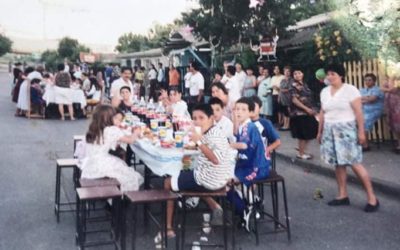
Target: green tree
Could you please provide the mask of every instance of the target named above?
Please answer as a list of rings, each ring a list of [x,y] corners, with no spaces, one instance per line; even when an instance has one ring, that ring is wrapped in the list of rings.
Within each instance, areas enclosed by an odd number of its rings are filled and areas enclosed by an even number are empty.
[[[121,53],[124,53],[135,52],[147,49],[149,46],[149,42],[147,37],[143,35],[138,34],[134,34],[130,32],[119,37],[118,41],[118,45],[116,46],[116,50]]]
[[[7,53],[11,51],[12,45],[12,41],[7,37],[1,34],[0,35],[0,57]]]
[[[60,40],[57,51],[59,56],[62,58],[67,58],[72,61],[76,61],[79,60],[79,56],[80,52],[90,52],[89,48],[83,45],[79,44],[78,40],[70,38],[71,37],[65,37]]]
[[[46,69],[51,71],[55,71],[58,63],[62,63],[63,61],[61,57],[58,54],[56,50],[47,50],[43,52],[41,56],[41,60],[45,65]]]

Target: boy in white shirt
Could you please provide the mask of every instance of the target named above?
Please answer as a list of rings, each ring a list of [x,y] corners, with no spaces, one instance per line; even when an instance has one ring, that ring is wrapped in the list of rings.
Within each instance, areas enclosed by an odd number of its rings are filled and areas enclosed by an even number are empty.
[[[167,111],[170,113],[174,116],[182,117],[188,114],[188,107],[185,101],[182,100],[182,93],[180,88],[178,87],[171,87],[169,90],[169,97],[170,105],[171,106],[167,107]]]
[[[210,104],[213,110],[213,115],[215,123],[215,126],[225,135],[227,139],[229,139],[233,137],[233,124],[231,120],[225,116],[223,115],[224,111],[224,107],[223,102],[218,98],[214,97],[209,100],[209,106]]]

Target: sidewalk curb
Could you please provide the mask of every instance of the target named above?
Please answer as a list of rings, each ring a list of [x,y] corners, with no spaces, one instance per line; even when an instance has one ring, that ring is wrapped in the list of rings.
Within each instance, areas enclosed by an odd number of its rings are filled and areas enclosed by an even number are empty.
[[[291,163],[306,170],[308,170],[314,173],[322,175],[331,178],[335,178],[334,168],[323,167],[317,164],[310,162],[303,161],[276,151],[276,155],[283,160]],[[400,200],[400,186],[393,183],[374,178],[371,178],[374,190],[395,199]],[[352,175],[348,175],[348,181],[353,184],[360,185],[361,189],[361,183],[356,177]]]

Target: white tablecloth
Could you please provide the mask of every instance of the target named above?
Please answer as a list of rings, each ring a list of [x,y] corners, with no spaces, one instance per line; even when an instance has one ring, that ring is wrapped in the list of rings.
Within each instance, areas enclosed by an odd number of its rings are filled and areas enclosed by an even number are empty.
[[[84,94],[83,90],[79,89],[72,89],[72,97],[73,103],[78,103],[81,105],[81,109],[82,108],[86,107],[87,104],[85,95]],[[46,101],[46,105],[48,105],[51,103],[55,103],[55,91],[54,86],[46,86],[45,92],[42,98]]]
[[[183,166],[182,162],[182,158],[189,155],[192,156],[198,155],[200,153],[198,151],[172,148],[164,148],[157,146],[153,145],[150,141],[146,139],[142,139],[135,142],[134,144],[130,145],[133,152],[135,153],[136,157],[143,161],[146,166],[150,168],[153,173],[159,176],[163,176],[167,175],[172,176],[178,175],[181,170]]]

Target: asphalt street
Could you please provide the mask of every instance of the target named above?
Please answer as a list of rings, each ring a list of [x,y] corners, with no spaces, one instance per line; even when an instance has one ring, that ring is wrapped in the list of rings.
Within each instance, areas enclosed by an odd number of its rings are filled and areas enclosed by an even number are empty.
[[[39,250],[76,249],[74,237],[74,213],[62,214],[58,225],[54,214],[55,158],[72,157],[72,135],[85,133],[88,124],[87,120],[70,121],[46,120],[32,120],[14,117],[15,104],[11,102],[10,91],[10,79],[7,73],[0,73],[0,150],[1,154],[0,195],[0,249],[8,250],[31,249]],[[326,205],[327,200],[335,197],[336,183],[334,179],[305,171],[289,162],[278,160],[276,169],[286,180],[288,195],[290,219],[292,230],[292,242],[288,242],[285,234],[271,234],[261,236],[260,245],[256,248],[254,238],[242,230],[236,232],[237,249],[358,249],[362,250],[391,249],[399,249],[400,239],[400,202],[378,192],[381,208],[378,213],[368,214],[362,211],[367,199],[360,185],[350,184],[349,189],[351,206],[334,208]],[[156,231],[152,227],[147,234],[139,233],[137,249],[154,249],[153,237]],[[73,198],[70,173],[65,172],[63,176],[63,193],[67,194],[69,199]],[[220,231],[213,231],[207,236],[210,240],[223,238]],[[317,188],[321,188],[324,199],[314,201],[313,196]],[[199,240],[200,235],[198,231],[191,231],[188,240]],[[191,223],[198,223],[199,217],[189,216]],[[272,228],[272,223],[262,225],[261,230]],[[270,203],[268,196],[265,203],[268,208]]]

